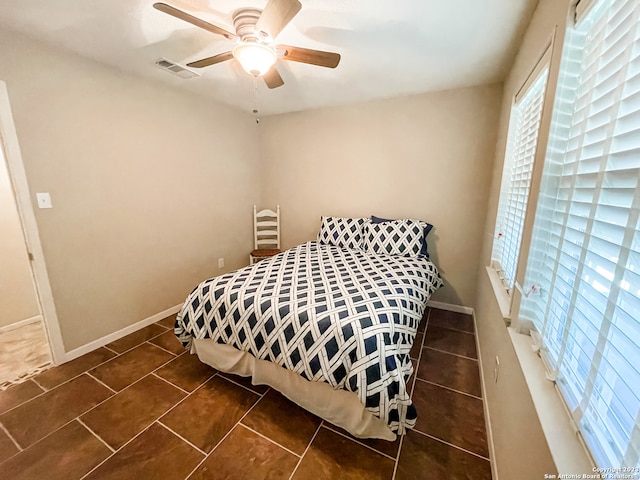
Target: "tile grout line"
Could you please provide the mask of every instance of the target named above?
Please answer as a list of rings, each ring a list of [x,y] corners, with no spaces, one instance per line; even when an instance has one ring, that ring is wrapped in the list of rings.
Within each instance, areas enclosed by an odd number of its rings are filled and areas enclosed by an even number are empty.
[[[205,459],[208,455],[205,451],[201,449],[184,437],[165,424],[161,422],[160,418],[151,423],[157,423],[166,429],[186,443],[193,448],[199,452],[203,454]]]
[[[479,400],[483,400],[483,398],[463,391],[457,390],[453,388],[434,382],[424,379],[420,378],[416,378],[416,380],[448,390],[452,392],[460,394]]]
[[[56,387],[49,389],[37,382],[36,378],[37,376],[36,377],[32,377],[30,380],[34,382],[37,386],[44,390],[42,393],[45,393],[50,390]],[[51,368],[55,368],[55,365],[54,367]]]
[[[338,431],[337,431],[330,427],[334,426],[330,424],[325,425],[324,419],[319,426],[327,429],[344,437],[345,438],[365,447],[385,457],[394,461],[394,468],[392,476],[393,480],[395,477],[401,452],[404,435],[400,436],[398,451],[395,458],[377,450],[361,442],[357,439],[351,438]],[[424,348],[424,344],[426,340],[426,334],[428,327],[428,322],[431,314],[431,310],[430,308],[426,319],[427,323],[423,332],[417,332],[416,336],[420,333],[422,336],[422,342],[420,346],[418,357],[416,360],[416,367],[413,372],[414,380],[409,396],[412,397],[416,381],[418,379],[417,374],[422,356],[422,349]],[[316,432],[309,445],[310,445],[318,432]],[[293,475],[297,469],[297,465],[292,474]]]
[[[459,450],[477,457],[486,461],[490,463],[490,459],[484,456],[454,444],[446,441],[440,438],[418,430],[414,430],[414,432],[442,443]]]
[[[183,354],[177,355],[150,341],[171,330],[159,324],[165,331],[121,353],[116,352],[108,347],[102,346],[108,351],[113,352],[115,356],[51,388],[47,389],[34,380],[34,383],[45,391],[11,408],[8,412],[37,398],[81,376],[86,373],[88,377],[101,384],[115,394],[120,393],[149,375],[153,376],[185,393],[187,395],[123,445],[117,450],[113,449],[90,428],[80,420],[80,416],[87,413],[108,400],[111,396],[84,412],[79,416],[63,425],[33,444],[37,443],[76,420],[110,449],[113,453],[81,477],[85,478],[110,459],[116,453],[156,424],[167,430],[205,456],[185,478],[193,474],[206,460],[227,438],[233,430],[240,426],[254,433],[295,456],[299,459],[289,478],[293,478],[314,441],[323,427],[371,450],[385,457],[395,461],[393,470],[392,479],[396,477],[403,444],[404,436],[400,436],[399,446],[395,459],[390,456],[362,443],[357,439],[350,438],[340,432],[333,430],[333,426],[322,420],[301,456],[297,454],[257,431],[241,423],[269,391],[270,387],[261,394],[223,375],[216,371],[199,385],[194,391],[189,392],[165,379],[159,376],[156,372]],[[258,396],[257,400],[231,428],[221,440],[207,453],[202,450],[164,424],[160,420],[190,396],[202,387],[216,375]],[[119,392],[113,389],[88,372],[143,345],[144,343],[148,344],[174,356],[147,374],[129,384]],[[451,391],[484,401],[483,398],[447,387],[424,379],[418,378],[417,374],[423,355],[424,348],[479,362],[478,358],[468,357],[426,346],[428,321],[432,313],[430,308],[427,319],[427,325],[422,333],[422,340],[419,351],[416,366],[411,393],[415,390],[416,380],[444,388]],[[488,458],[418,430],[414,430],[416,433],[480,458],[492,462]],[[5,431],[16,445],[20,452],[26,450],[21,448],[0,422],[0,428]],[[434,325],[436,327],[473,335],[477,338],[475,333]]]
[[[224,441],[236,427],[240,425],[240,423],[246,416],[259,402],[263,398],[261,396],[245,413],[227,432],[213,447],[209,453],[205,453],[205,457],[196,466],[189,474],[186,478],[189,478],[207,459],[216,449],[220,445],[224,442]],[[216,372],[212,377],[218,375],[220,372]],[[159,420],[157,422],[164,426]],[[219,375],[221,378],[225,378],[223,376]],[[170,412],[166,412],[164,416]],[[202,386],[197,389],[194,392],[200,388],[201,388]],[[257,392],[251,392],[255,394]]]
[[[418,379],[418,373],[422,358],[423,353],[424,345],[426,341],[427,333],[432,312],[430,307],[427,315],[425,328],[423,332],[422,339],[422,343],[420,346],[418,357],[416,364],[416,368],[414,374],[414,378],[413,383],[409,397],[413,400],[413,393],[415,389],[416,383]],[[395,480],[397,473],[400,458],[404,441],[406,435],[402,435],[400,439],[398,450],[395,461],[394,465],[394,469],[392,475],[392,480]]]
[[[54,430],[35,441],[24,448],[21,448],[21,452],[17,452],[19,453],[10,457],[11,459],[23,451],[25,451],[33,447],[44,440],[53,435],[62,429],[66,427],[79,418],[80,417],[76,417],[71,419]]]
[[[104,348],[113,353],[116,354],[116,357],[112,357],[112,358],[116,358],[117,356],[121,355],[121,354],[105,345],[103,345],[102,348]],[[109,360],[111,360],[110,358]]]
[[[177,354],[161,346],[151,342],[150,340],[157,338],[158,337],[155,337],[151,339],[144,342],[142,343],[147,343],[161,349],[162,350],[173,355],[177,358],[177,357],[182,355],[184,352]],[[162,335],[166,334],[166,332],[164,332]]]
[[[22,448],[4,426],[0,422],[0,427],[7,435],[20,451],[8,458],[12,458],[19,453],[36,444],[68,425],[75,420],[77,420],[95,436],[103,442],[110,450],[114,451],[111,447],[80,420],[80,416],[84,415],[93,410],[120,392],[116,391],[90,373],[90,371],[111,361],[123,355],[106,346],[102,346],[92,351],[95,351],[102,347],[116,355],[90,367],[50,388],[46,388],[35,380],[35,377],[30,379],[32,381],[43,391],[3,412],[1,413],[4,414],[10,412],[56,389],[77,379],[85,374],[90,378],[102,385],[114,394],[93,406],[75,418],[68,421],[30,445],[28,447]],[[146,376],[147,374],[142,377],[132,382],[120,391],[123,391]],[[174,353],[172,358],[156,369],[156,370],[160,368],[176,358],[178,357]],[[139,344],[123,353],[130,351],[146,342],[146,341]],[[153,345],[153,346],[164,350],[160,347]],[[163,335],[165,332],[155,336]],[[55,364],[52,368],[58,367]],[[143,431],[149,428],[147,426]],[[137,434],[134,438],[138,436]]]
[[[416,376],[416,381],[421,381],[421,382],[439,387],[461,395],[481,401],[484,409],[484,399],[480,397],[434,382],[420,378]],[[429,437],[468,453],[475,455],[488,461],[490,461],[489,459],[483,456],[467,450],[463,448],[427,434],[416,429],[414,429],[415,432]],[[479,363],[479,359],[471,359],[471,358],[440,350],[425,346],[422,348],[427,348],[436,351],[475,361]],[[415,387],[415,381],[414,383],[414,389]],[[475,333],[474,338],[475,340]]]
[[[174,387],[186,394],[188,397],[191,393],[184,389],[179,386],[172,383],[168,380],[163,378],[157,374],[156,375],[155,371],[147,375],[151,375],[173,387]],[[213,377],[213,374],[212,376],[206,379],[203,383],[203,384],[207,382],[209,379]]]
[[[425,330],[421,332],[422,336],[422,342],[420,346],[418,357],[416,360],[416,367],[413,374],[414,378],[412,387],[409,393],[410,398],[412,398],[416,382],[418,379],[417,375],[422,357],[422,352],[426,339],[426,335],[428,328],[428,324],[431,314],[431,309],[429,309],[426,320]],[[394,461],[394,467],[391,479],[395,479],[400,458],[405,435],[401,435],[399,441],[398,451],[395,458],[381,452],[365,444],[360,442],[356,438],[355,442],[368,448]],[[345,435],[332,429],[330,426],[324,425],[324,420],[320,425],[343,436]],[[355,440],[347,437],[345,437],[351,440]]]
[[[1,413],[0,416],[10,412],[46,394],[51,392],[56,389],[77,379],[81,376],[85,374],[89,376],[93,379],[99,381],[88,372],[90,371],[83,371],[83,372],[55,386],[50,389],[46,390],[27,400]],[[113,391],[114,390],[105,385],[108,389]]]
[[[439,312],[445,312],[445,318],[447,313],[449,314],[453,314],[454,318],[457,317],[473,317],[472,313],[455,312],[453,311],[440,308],[432,307],[428,307],[433,311],[435,310]],[[435,326],[449,329],[454,330],[465,331],[463,332],[472,333],[459,328],[452,327],[448,325],[433,325]],[[475,333],[475,323],[471,321],[473,329]],[[442,313],[438,313],[435,317],[442,315]],[[454,322],[458,322],[460,320],[453,320]]]
[[[105,384],[96,379],[92,376],[86,372],[84,372],[92,378],[94,378],[95,380],[103,385],[111,391],[113,392],[113,395],[111,395],[106,398],[102,401],[93,406],[81,414],[76,417],[80,421],[80,417],[85,415],[97,408],[101,406],[105,403],[119,394],[124,392],[132,386],[137,383],[144,379],[148,374],[133,382],[125,387],[121,390],[119,391],[115,391],[109,387]],[[147,426],[143,431],[147,429],[150,426]],[[85,425],[84,422],[81,421],[82,424]],[[186,395],[185,398],[187,398]]]
[[[156,372],[181,356],[185,354],[183,353],[179,355],[172,354],[173,356],[165,362],[158,366],[154,368],[149,372],[145,375],[145,376],[149,374],[154,373]],[[148,342],[142,342],[144,343],[148,343],[153,346],[165,352],[170,353],[160,347],[157,346]]]
[[[432,439],[439,442],[450,446],[464,452],[485,460],[491,464],[491,460],[483,456],[451,443],[445,441],[439,438],[415,429],[414,432]],[[449,390],[453,392],[462,394],[475,399],[482,401],[484,407],[484,398],[476,396],[463,392],[426,380],[416,377],[416,380],[431,384]],[[443,353],[475,361],[479,364],[479,358],[472,358],[450,352],[445,351],[426,346],[423,345],[423,349],[426,348]],[[469,333],[473,335],[475,340],[477,341],[477,337],[474,330],[474,333],[466,332],[461,333]],[[426,329],[425,331],[425,343],[426,341]],[[449,330],[459,331],[460,330],[450,329]],[[421,356],[422,354],[422,348],[421,350]],[[414,389],[415,387],[415,381],[414,383]],[[440,327],[443,328],[447,327]]]
[[[81,480],[85,478],[105,463],[130,443],[149,429],[156,422],[152,422],[152,423],[130,439],[111,455],[106,458],[82,476],[79,480]]]
[[[253,390],[248,387],[243,385],[238,382],[223,375],[220,373],[227,373],[218,371],[217,374],[222,378],[229,381],[230,382],[251,392],[258,395],[262,398],[265,394],[266,395],[271,388],[269,385],[265,385],[268,387],[266,391],[265,392],[261,394]],[[248,377],[244,377],[242,378],[246,378]]]
[[[433,326],[435,327],[444,329],[461,333],[466,333],[471,335],[475,335],[475,331],[473,332],[472,332],[458,328],[454,328],[449,326],[439,325],[434,324]]]
[[[208,459],[211,452],[209,454],[205,454],[201,461],[197,463],[195,467],[186,475],[185,479],[189,479],[204,463],[204,462]],[[164,427],[164,424],[160,424],[163,425]],[[198,451],[200,451],[199,448]]]
[[[181,403],[191,395],[188,393],[179,401],[169,409],[161,414],[160,417],[153,421],[130,439],[124,444],[119,448],[115,450],[111,447],[103,440],[89,427],[82,421],[80,419],[81,416],[85,415],[90,412],[97,408],[120,393],[121,393],[128,389],[133,385],[139,382],[149,375],[153,375],[162,380],[166,382],[167,381],[151,372],[131,383],[118,392],[115,391],[91,375],[87,372],[83,372],[89,376],[97,381],[102,384],[114,393],[114,395],[111,395],[104,400],[95,405],[84,412],[76,418],[83,425],[93,433],[98,438],[102,441],[115,453],[152,426],[156,422],[174,433],[174,432],[159,421],[161,417],[165,416],[167,414]],[[74,420],[72,420],[44,437],[45,438],[69,423]],[[204,383],[197,388],[199,388],[207,382],[202,382]],[[112,456],[112,455],[106,458],[105,461]],[[169,381],[169,385],[174,386]]]
[[[110,450],[111,450],[112,454],[116,452],[116,450],[112,447],[103,439],[92,429],[85,423],[81,420],[80,416],[79,416],[74,419],[76,420],[94,436],[100,441]]]
[[[102,440],[95,432],[82,421],[81,422],[80,417],[83,416],[92,411],[116,396],[117,395],[124,392],[137,383],[141,381],[148,376],[152,375],[159,379],[180,390],[186,394],[183,398],[170,408],[161,414],[141,431],[124,444],[123,446],[137,436],[148,429],[153,423],[158,422],[161,417],[164,416],[191,395],[187,392],[174,385],[151,372],[131,383],[119,391],[115,391],[99,380],[95,379],[97,381],[102,384],[115,394],[106,398],[106,399],[90,408],[77,417],[78,420],[95,435]],[[115,450],[109,446],[107,442],[103,440],[104,443],[116,453],[119,449]],[[95,378],[86,372],[91,378]]]
[[[115,353],[119,356],[121,356],[141,346],[146,343],[155,347],[163,349],[155,344],[150,343],[150,340],[157,338],[157,337],[166,333],[166,331],[162,331],[164,332],[159,333],[141,341],[133,346],[122,351],[123,352],[118,352],[111,347],[108,347],[109,344],[102,346]],[[114,341],[109,343],[111,344],[117,342],[117,341],[127,337],[128,335],[120,339]],[[134,334],[142,329],[130,333],[130,335]],[[147,328],[148,326],[143,328]]]
[[[44,391],[39,393],[33,397],[26,400],[0,413],[0,417],[6,413],[10,412],[15,409],[49,392],[51,390],[46,390]]]
[[[394,465],[394,469],[392,475],[391,480],[395,480],[399,464],[400,455],[404,440],[406,436],[407,435],[402,435],[399,442],[399,446],[397,456]]]
[[[1,422],[0,423],[0,430],[2,430],[9,438],[15,445],[18,449],[18,453],[19,453],[25,450],[18,444],[18,443],[11,434]],[[10,458],[14,457],[17,453],[9,457]]]
[[[489,458],[491,477],[498,478],[497,466],[495,463],[495,446],[489,409],[487,402],[486,389],[486,384],[483,372],[483,365],[481,360],[482,356],[482,348],[481,350],[479,335],[476,333],[475,338],[475,342],[478,359],[478,372],[480,383],[481,394],[483,395],[483,399],[482,404],[485,427],[487,446],[487,450]],[[474,331],[477,332],[477,319],[474,311],[472,318]]]
[[[426,335],[428,328],[428,324],[431,314],[431,309],[430,309],[426,319],[427,323],[426,323],[421,346],[420,346],[418,358],[416,361],[416,367],[414,373],[414,379],[412,387],[408,397],[413,398],[413,393],[415,389],[415,385],[417,378],[419,368],[422,358],[423,353],[424,345],[426,341]]]
[[[39,387],[44,390],[33,397],[32,397],[18,404],[2,413],[3,414],[11,411],[29,402],[66,384],[76,379],[84,374],[88,374],[93,378],[97,380],[94,376],[89,373],[92,370],[106,363],[111,360],[115,359],[119,354],[110,350],[111,352],[116,353],[116,357],[112,357],[73,376],[50,388],[47,388],[38,383],[35,378],[29,379],[32,381]],[[51,367],[56,368],[57,366]]]
[[[179,355],[168,351],[158,345],[155,344],[150,342],[150,341],[163,334],[167,332],[165,332],[161,334],[144,341],[135,347],[134,348],[140,347],[144,344],[146,344],[158,349],[164,352],[171,354],[173,358],[176,358],[181,355]],[[134,349],[131,349],[126,352],[128,352]]]
[[[201,467],[208,458],[209,456],[209,454],[205,454],[204,458],[202,458],[200,462],[198,462],[194,468],[186,475],[185,479],[190,479],[193,474]],[[162,424],[163,426],[165,425],[163,424]]]
[[[85,373],[89,374],[90,371],[95,369],[118,357],[120,355],[110,349],[106,349],[115,354],[115,356],[107,359],[82,371],[76,375],[73,376],[50,388],[37,384],[47,392],[59,387],[77,378]],[[105,347],[99,347],[99,348],[87,353],[92,353],[96,351],[100,348],[107,348]],[[71,361],[66,363],[71,363],[73,360]],[[62,364],[58,366],[65,365]],[[57,366],[52,368],[59,367]]]
[[[114,456],[119,451],[145,432],[155,423],[159,423],[158,419],[152,423],[135,435],[125,443],[117,450],[87,472],[80,478],[80,480],[84,479],[93,472],[97,470],[101,466]],[[119,353],[106,346],[102,346],[115,354],[115,356],[90,369],[92,370],[98,366],[105,364],[108,362],[121,356],[122,354]],[[126,390],[129,387],[138,381],[150,374],[155,371],[155,370],[144,375],[139,379],[131,383],[121,390],[122,391]],[[83,413],[83,415],[87,413],[113,397],[114,396],[110,396],[102,402]],[[91,378],[96,378],[90,375],[88,369],[86,372]],[[162,365],[163,366],[173,360],[172,359]],[[106,387],[113,391],[110,387]],[[184,397],[184,398],[188,398],[188,395]],[[89,429],[92,433],[94,432],[90,429]],[[118,392],[114,393],[117,395]],[[85,423],[81,422],[83,425]],[[171,408],[175,408],[175,406]],[[100,437],[98,437],[101,441]],[[176,358],[178,357],[173,357]],[[180,403],[182,402],[177,402]],[[79,421],[79,416],[78,419]],[[163,426],[164,429],[164,425]]]
[[[281,448],[299,458],[301,458],[301,455],[296,453],[280,444],[272,439],[261,433],[244,424],[240,423],[239,422],[236,426],[244,427],[246,429],[267,440],[271,443]]]
[[[444,350],[439,349],[426,345],[422,346],[423,350],[425,348],[442,353],[443,353],[447,354],[466,359],[476,361],[478,361],[478,358],[469,357],[464,355],[458,354]]]
[[[188,399],[190,395],[201,389],[205,384],[207,382],[217,374],[214,374],[208,379],[196,388],[191,393],[187,393],[185,396],[164,412],[155,420],[150,424],[158,423],[164,427],[172,431],[174,430],[169,429],[165,424],[161,422],[161,419],[166,416],[172,411]],[[152,372],[146,375],[156,375]],[[169,381],[168,384],[173,385]],[[199,452],[201,450],[198,448]]]
[[[167,331],[171,330],[174,328],[166,327],[157,322],[152,323],[156,325],[157,325],[163,328]],[[160,321],[162,321],[161,319]]]
[[[80,416],[76,419],[107,446],[113,453],[83,475],[80,479],[81,480],[85,478],[114,456],[119,451],[145,432],[155,423],[159,424],[164,428],[166,428],[174,434],[174,432],[159,422],[158,418],[131,438],[119,448],[115,450],[111,447],[94,432],[80,420]],[[144,375],[140,378],[134,381],[118,392],[113,389],[96,378],[87,371],[85,373],[92,378],[112,391],[114,394],[85,412],[81,415],[88,413],[116,395],[122,392],[148,375],[153,374],[158,369],[165,365],[176,358],[178,358],[175,356],[151,372]],[[91,370],[123,355],[105,346],[102,347],[116,354],[117,355],[96,366],[91,368]],[[189,394],[187,394],[183,399],[166,412],[163,413],[163,416],[184,400],[184,398],[188,398]],[[146,341],[124,352],[125,353],[145,343]]]
[[[315,432],[302,455],[300,457],[298,462],[294,468],[290,476],[289,475],[289,480],[292,480],[295,474],[306,455],[308,451],[313,443],[319,432],[322,427],[324,420],[323,420],[318,426]]]
[[[43,437],[21,449],[21,452],[11,457],[10,458],[14,457],[23,451],[25,451],[42,441],[57,432],[61,429],[65,427],[75,420],[75,418],[74,418],[65,423],[55,430],[54,431],[47,434]]]
[[[174,405],[163,413],[157,418],[139,432],[136,434],[120,447],[115,453],[108,457],[102,462],[94,467],[91,471],[87,472],[80,480],[84,479],[88,475],[108,460],[119,451],[134,440],[136,438],[141,435],[155,424],[157,424],[166,429],[189,445],[196,449],[198,452],[205,453],[194,445],[193,445],[161,422],[160,420],[184,401],[191,395],[187,394]],[[123,392],[132,385],[143,379],[147,376],[152,375],[156,376],[154,372],[150,372],[120,391]],[[193,393],[202,387],[206,382],[205,382],[196,388]],[[205,456],[203,460],[208,456],[204,454]],[[91,409],[95,408],[99,405],[97,405]]]
[[[324,428],[345,438],[372,451],[394,461],[397,459],[385,453],[379,451],[372,447],[361,442],[362,439],[348,437],[345,433],[335,430],[333,425],[329,424],[330,426],[324,424]]]
[[[124,390],[130,386],[137,382],[137,381],[133,382],[126,387],[118,391],[117,391],[93,375],[88,371],[87,370],[86,375],[87,375],[94,380],[112,392],[114,395]]]

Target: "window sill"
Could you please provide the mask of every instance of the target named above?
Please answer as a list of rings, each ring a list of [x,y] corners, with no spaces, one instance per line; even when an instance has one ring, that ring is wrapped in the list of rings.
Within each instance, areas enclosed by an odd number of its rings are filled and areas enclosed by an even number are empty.
[[[506,325],[510,325],[511,321],[511,314],[510,310],[511,306],[511,298],[504,287],[503,284],[494,268],[487,266],[486,270],[492,286],[501,313]]]
[[[533,350],[530,336],[518,333],[512,328],[507,328],[528,387],[550,450],[556,466],[557,472],[549,472],[549,474],[593,474],[594,465],[571,420],[568,412],[553,382],[546,379],[546,372],[543,362]]]

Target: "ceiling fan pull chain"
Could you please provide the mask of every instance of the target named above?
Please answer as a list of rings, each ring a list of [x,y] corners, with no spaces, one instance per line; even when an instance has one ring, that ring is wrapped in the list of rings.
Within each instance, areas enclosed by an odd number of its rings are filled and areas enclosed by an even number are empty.
[[[258,107],[258,88],[257,77],[255,76],[253,77],[254,89],[254,108],[252,112],[255,116],[256,124],[259,124],[260,121],[258,115],[259,112]]]

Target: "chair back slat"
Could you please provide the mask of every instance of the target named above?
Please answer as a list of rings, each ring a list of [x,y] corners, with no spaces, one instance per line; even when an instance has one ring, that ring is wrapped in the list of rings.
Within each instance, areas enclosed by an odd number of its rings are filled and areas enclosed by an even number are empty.
[[[254,239],[254,249],[257,250],[259,249],[280,250],[280,208],[278,204],[276,211],[269,209],[265,209],[258,211],[254,204],[253,209]],[[255,263],[256,257],[250,255],[251,264]]]

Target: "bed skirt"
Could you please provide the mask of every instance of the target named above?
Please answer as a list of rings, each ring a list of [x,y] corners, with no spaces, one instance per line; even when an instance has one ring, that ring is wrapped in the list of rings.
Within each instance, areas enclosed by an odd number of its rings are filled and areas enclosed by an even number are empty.
[[[201,361],[221,371],[251,378],[254,385],[264,384],[273,388],[298,405],[328,422],[344,429],[357,438],[376,438],[392,441],[396,440],[396,435],[384,421],[370,413],[353,393],[345,390],[334,390],[329,384],[309,381],[299,375],[271,362],[258,359],[246,352],[240,351],[231,346],[217,343],[207,339],[193,339],[191,353],[196,353]]]

